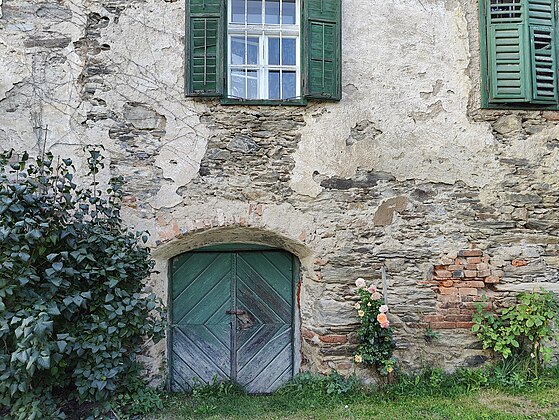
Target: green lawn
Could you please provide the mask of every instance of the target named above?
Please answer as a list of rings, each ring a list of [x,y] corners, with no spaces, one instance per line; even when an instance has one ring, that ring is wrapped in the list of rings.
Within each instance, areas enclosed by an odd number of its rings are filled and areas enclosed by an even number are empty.
[[[366,394],[362,392],[353,392],[349,395],[329,395],[322,393],[303,392],[299,395],[293,393],[264,396],[249,396],[232,393],[228,395],[200,395],[196,396],[174,395],[165,399],[165,408],[156,415],[151,415],[148,419],[178,419],[201,418],[224,419],[459,419],[499,419],[542,418],[555,419],[559,418],[559,384],[543,389],[511,393],[488,388],[477,391],[464,392],[456,396],[427,396],[395,395],[379,393]]]

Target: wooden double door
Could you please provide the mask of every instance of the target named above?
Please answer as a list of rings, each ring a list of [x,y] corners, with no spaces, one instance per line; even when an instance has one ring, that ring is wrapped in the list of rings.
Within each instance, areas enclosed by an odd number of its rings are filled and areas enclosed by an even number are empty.
[[[210,248],[180,255],[171,261],[171,312],[170,361],[171,388],[175,391],[188,391],[200,383],[210,383],[215,379],[238,382],[250,393],[270,393],[292,377],[294,373],[294,328],[295,288],[298,278],[298,265],[295,257],[288,252],[274,249],[251,249],[228,251],[215,251]]]

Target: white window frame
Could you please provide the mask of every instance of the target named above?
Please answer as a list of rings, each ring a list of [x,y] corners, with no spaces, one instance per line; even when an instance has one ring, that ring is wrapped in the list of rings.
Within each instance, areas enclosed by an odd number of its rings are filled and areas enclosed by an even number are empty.
[[[279,24],[265,24],[265,9],[266,1],[262,0],[262,24],[248,24],[247,7],[245,11],[245,23],[232,23],[232,0],[228,0],[227,15],[227,90],[229,98],[248,100],[247,98],[238,98],[231,95],[231,76],[232,70],[253,70],[258,72],[258,97],[250,100],[270,100],[281,101],[291,99],[297,99],[301,97],[301,50],[300,9],[301,0],[295,0],[295,24],[282,24],[282,8],[283,2],[280,3],[280,9]],[[231,37],[259,38],[258,64],[232,64],[231,43]],[[296,58],[295,65],[268,65],[268,38],[280,38],[280,61],[282,56],[281,45],[281,39],[289,38],[296,40]],[[268,72],[273,71],[280,71],[280,96],[282,87],[282,70],[296,72],[296,96],[291,98],[281,98],[269,99]],[[245,58],[247,53],[245,49]]]

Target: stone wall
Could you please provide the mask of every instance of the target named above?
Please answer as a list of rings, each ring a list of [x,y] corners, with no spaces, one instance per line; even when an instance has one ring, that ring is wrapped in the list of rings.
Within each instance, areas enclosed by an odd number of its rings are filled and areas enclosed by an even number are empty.
[[[425,340],[425,330],[436,322],[465,322],[443,317],[461,316],[471,297],[490,292],[496,305],[507,304],[520,291],[544,286],[559,293],[559,240],[558,235],[559,113],[535,111],[497,111],[481,110],[477,2],[462,0],[343,0],[343,100],[339,103],[312,102],[306,107],[221,106],[217,101],[184,98],[184,0],[80,0],[51,2],[18,0],[0,3],[0,147],[35,150],[45,149],[73,158],[80,168],[85,144],[103,144],[110,162],[102,176],[122,175],[127,179],[126,218],[130,225],[149,230],[157,264],[151,283],[162,297],[167,296],[167,259],[180,253],[213,242],[250,241],[283,247],[299,257],[302,267],[300,302],[303,369],[353,371],[351,357],[355,344],[354,281],[358,276],[379,283],[382,266],[387,272],[390,313],[404,367],[439,366],[449,369],[480,364],[487,356],[467,328],[441,328],[439,341]],[[464,264],[488,264],[488,269],[479,266],[471,287],[461,288],[442,273],[452,264],[444,260],[460,250],[478,249],[488,261]],[[155,362],[164,360],[164,344],[152,348]],[[494,269],[498,283],[477,272]],[[459,304],[454,308],[442,308],[443,303]]]

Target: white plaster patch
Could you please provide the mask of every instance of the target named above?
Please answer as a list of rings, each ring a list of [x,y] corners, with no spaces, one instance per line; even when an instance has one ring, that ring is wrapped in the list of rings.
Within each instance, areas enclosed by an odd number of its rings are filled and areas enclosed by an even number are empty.
[[[416,0],[404,0],[396,2],[374,0],[370,2],[344,2],[343,55],[343,83],[345,94],[340,103],[318,116],[307,115],[299,148],[295,155],[296,164],[291,183],[292,188],[301,194],[316,196],[322,189],[312,178],[314,172],[327,176],[352,177],[359,168],[391,173],[399,180],[413,179],[451,184],[459,180],[469,185],[487,185],[496,175],[498,167],[490,148],[495,143],[488,124],[471,122],[466,114],[471,85],[467,72],[470,57],[465,16],[459,2],[453,2],[448,10],[443,2],[431,3],[419,8]],[[355,125],[362,120],[375,121],[380,134],[347,147],[344,140]],[[399,31],[387,31],[386,28],[399,28]]]
[[[118,70],[106,76],[105,82],[111,89],[101,95],[111,109],[122,108],[122,101],[147,104],[166,119],[165,135],[154,164],[164,173],[160,190],[149,202],[156,209],[174,207],[182,201],[182,197],[177,194],[177,189],[187,184],[196,176],[206,148],[207,129],[200,124],[198,115],[205,110],[205,106],[185,99],[183,88],[183,74],[184,50],[183,46],[184,26],[184,3],[161,3],[152,0],[142,4],[132,4],[126,8],[120,17],[118,25],[111,25],[104,30],[103,39],[112,48],[106,52],[110,60],[117,66]]]
[[[26,79],[30,74],[30,66],[23,50],[18,49],[10,45],[0,37],[0,69],[2,69],[2,74],[0,78],[0,100],[6,99],[6,93],[13,88],[14,85]]]

